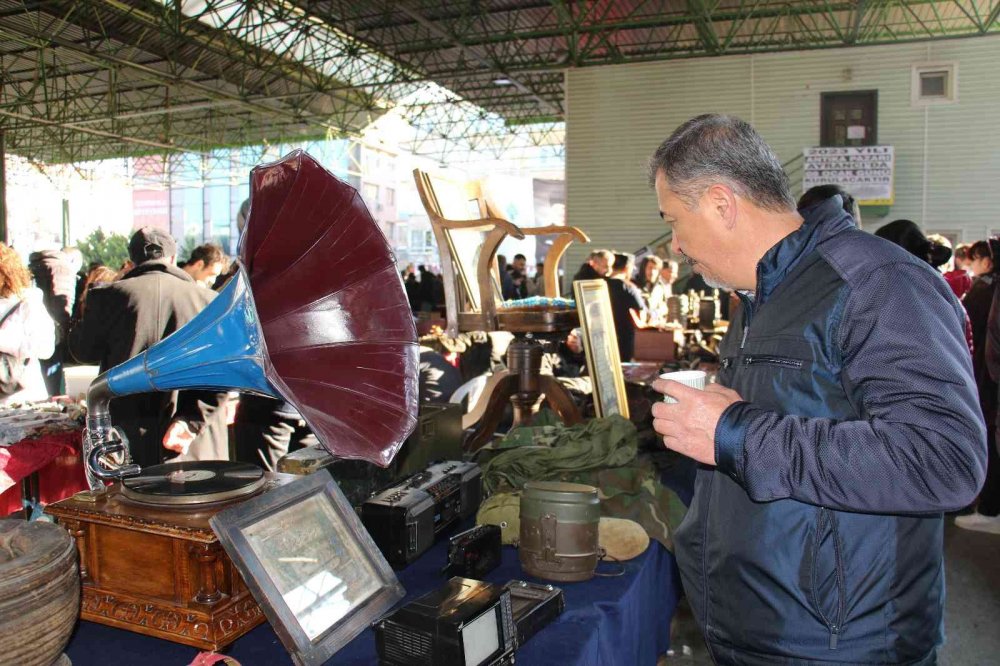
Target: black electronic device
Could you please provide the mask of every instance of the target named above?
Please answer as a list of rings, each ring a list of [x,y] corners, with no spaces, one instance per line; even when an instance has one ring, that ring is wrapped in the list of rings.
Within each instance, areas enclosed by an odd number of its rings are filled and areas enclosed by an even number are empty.
[[[427,469],[375,494],[361,505],[361,517],[363,524],[390,564],[396,568],[404,567],[417,558],[433,544],[436,536],[457,520],[470,517],[478,510],[482,497],[481,470],[477,464],[457,461],[445,461],[429,465]]]
[[[501,531],[499,526],[486,524],[474,527],[451,537],[449,541],[448,563],[443,572],[447,576],[458,576],[480,580],[500,564],[501,552]]]
[[[462,453],[462,432],[461,422],[464,412],[459,404],[421,403],[419,407],[418,424],[388,467],[383,468],[364,460],[337,458],[320,446],[306,447],[290,453],[278,460],[276,471],[300,475],[310,474],[326,468],[353,507],[360,507],[371,495],[412,475],[423,470],[434,461],[459,459]]]
[[[430,666],[505,666],[513,664],[517,641],[509,591],[497,585],[455,576],[441,587],[403,606],[375,623],[376,645],[381,664],[385,666],[408,666],[415,664]]]
[[[511,580],[503,588],[511,593],[512,612],[517,630],[518,646],[522,645],[543,628],[552,622],[563,612],[565,605],[562,589],[546,584],[536,584],[518,580]]]

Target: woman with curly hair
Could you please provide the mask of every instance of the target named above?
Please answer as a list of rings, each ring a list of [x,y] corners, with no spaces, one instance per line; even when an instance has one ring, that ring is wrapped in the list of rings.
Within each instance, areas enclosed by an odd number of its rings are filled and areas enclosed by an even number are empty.
[[[55,326],[43,303],[42,292],[31,285],[31,276],[16,252],[5,244],[0,243],[0,353],[14,357],[24,368],[17,385],[11,393],[0,393],[0,404],[40,400],[46,399],[49,395],[44,382],[38,359],[53,356],[55,341]]]

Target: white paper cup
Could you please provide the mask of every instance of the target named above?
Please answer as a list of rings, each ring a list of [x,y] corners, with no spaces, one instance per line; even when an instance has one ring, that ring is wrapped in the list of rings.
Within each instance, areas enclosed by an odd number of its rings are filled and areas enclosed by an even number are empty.
[[[706,379],[706,372],[699,370],[689,370],[687,371],[679,371],[666,373],[659,375],[660,379],[671,380],[704,391]],[[664,395],[663,401],[667,403],[675,403],[678,401],[668,395]]]

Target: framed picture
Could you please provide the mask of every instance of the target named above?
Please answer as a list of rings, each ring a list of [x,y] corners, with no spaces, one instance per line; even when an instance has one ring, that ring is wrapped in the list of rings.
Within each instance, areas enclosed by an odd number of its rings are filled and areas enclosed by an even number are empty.
[[[215,514],[209,523],[295,663],[306,666],[322,664],[404,596],[402,586],[331,476],[313,473]]]
[[[604,280],[583,280],[572,283],[583,334],[583,340],[587,363],[592,382],[596,416],[601,417],[618,414],[628,419],[629,414],[616,334],[607,285]]]

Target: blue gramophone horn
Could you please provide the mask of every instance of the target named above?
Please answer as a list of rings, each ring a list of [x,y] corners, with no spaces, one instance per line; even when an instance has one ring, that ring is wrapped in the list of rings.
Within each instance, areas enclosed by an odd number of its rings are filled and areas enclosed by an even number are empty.
[[[114,395],[156,391],[170,391],[183,388],[221,389],[230,388],[273,396],[279,395],[265,378],[264,367],[267,357],[258,318],[245,272],[240,268],[221,293],[187,324],[143,353],[119,365],[105,373],[110,391]]]

